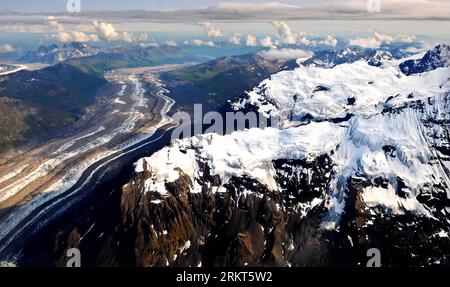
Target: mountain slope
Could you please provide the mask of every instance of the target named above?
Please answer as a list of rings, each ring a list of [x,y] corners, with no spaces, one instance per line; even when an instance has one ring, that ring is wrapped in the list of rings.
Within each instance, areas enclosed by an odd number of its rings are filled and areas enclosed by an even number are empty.
[[[196,60],[196,58],[182,51],[176,47],[149,47],[145,48],[138,46],[134,47],[123,47],[104,50],[92,56],[68,60],[71,64],[80,68],[86,66],[95,70],[99,73],[115,69],[154,66],[169,64],[177,64],[181,63],[192,62]]]
[[[0,100],[0,107],[5,119],[1,122],[5,125],[0,131],[0,145],[5,150],[9,147],[16,147],[33,139],[37,141],[42,138],[47,138],[47,133],[64,126],[73,123],[84,114],[84,109],[95,102],[98,89],[108,82],[104,79],[104,72],[115,69],[131,67],[153,66],[171,63],[180,63],[194,59],[176,48],[144,48],[140,47],[120,48],[101,51],[81,43],[69,43],[60,48],[55,45],[40,48],[39,51],[52,59],[58,55],[65,54],[55,62],[63,61],[52,66],[40,70],[30,71],[25,70],[12,74],[0,77]],[[15,106],[20,106],[22,112],[11,110],[13,106],[11,100],[15,101]],[[84,51],[82,55],[75,51]]]
[[[208,62],[163,74],[162,77],[167,83],[171,91],[171,96],[177,101],[177,105],[181,105],[195,103],[204,103],[205,109],[208,102],[212,109],[216,109],[222,107],[228,101],[240,96],[242,92],[252,88],[263,79],[268,77],[272,74],[287,69],[292,69],[297,66],[296,60],[288,61],[267,60],[256,53],[237,56],[219,58]]]
[[[365,49],[354,47],[341,50],[325,50],[316,52],[313,56],[302,63],[302,65],[307,66],[313,65],[313,66],[325,68],[332,68],[338,65],[346,63],[352,63],[361,60],[365,60],[369,65],[378,67],[382,65],[383,61],[390,60],[395,57],[389,52],[380,50],[372,49]]]
[[[449,126],[450,98],[449,68],[438,68],[421,75],[401,76],[399,66],[374,67],[360,61],[327,69],[312,67],[300,67],[294,70],[281,72],[264,81],[250,93],[246,101],[268,116],[280,115],[284,124],[281,129],[252,129],[224,136],[209,134],[176,141],[162,150],[137,162],[135,177],[123,188],[122,205],[125,226],[134,236],[136,264],[148,266],[161,265],[186,266],[260,265],[281,266],[366,265],[368,248],[381,250],[383,266],[414,266],[450,264],[450,225],[447,219],[450,214]],[[234,108],[244,108],[241,101]]]
[[[448,67],[450,64],[450,46],[446,45],[437,45],[433,50],[429,51],[420,59],[414,60],[410,60],[406,61],[400,65],[401,71],[406,75],[421,73],[433,70],[437,68],[444,67]]]
[[[70,42],[72,43],[67,43],[60,47],[55,44],[48,46],[40,46],[37,51],[30,51],[20,58],[19,61],[27,63],[44,63],[52,65],[71,59],[95,55],[101,51],[101,49],[97,47],[91,47],[86,44],[77,42]]]
[[[264,81],[257,87],[234,104],[235,108],[240,108],[247,105],[257,106],[259,110],[268,116],[278,115],[284,118],[301,121],[305,118],[313,118],[317,120],[326,120],[343,118],[350,114],[361,116],[369,116],[399,104],[435,96],[443,92],[444,88],[448,83],[448,69],[441,69],[432,71],[426,76],[403,76],[396,67],[389,66],[385,68],[374,67],[369,65],[364,61],[358,61],[351,64],[342,64],[331,69],[299,66],[294,72],[289,71],[281,72]]]
[[[3,115],[2,126],[0,137],[2,146],[17,146],[21,143],[28,142],[32,138],[37,139],[45,134],[50,130],[63,126],[76,120],[83,114],[83,108],[95,102],[96,90],[106,83],[103,77],[88,67],[81,69],[67,63],[61,63],[54,66],[34,71],[23,70],[0,78],[0,110]]]

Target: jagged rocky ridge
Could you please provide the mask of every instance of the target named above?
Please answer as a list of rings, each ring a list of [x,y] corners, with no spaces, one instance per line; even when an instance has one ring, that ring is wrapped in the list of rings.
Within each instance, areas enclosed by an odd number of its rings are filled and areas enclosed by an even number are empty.
[[[332,68],[338,65],[346,63],[352,63],[358,61],[362,59],[366,61],[369,65],[376,66],[382,66],[383,61],[392,59],[395,57],[388,51],[373,49],[364,49],[356,47],[351,47],[341,50],[325,50],[316,52],[313,56],[302,63],[302,65],[307,66],[311,66],[311,65],[324,68]]]
[[[50,64],[51,65],[59,63],[66,60],[83,57],[92,56],[97,54],[102,50],[98,47],[91,47],[84,43],[76,42],[71,42],[65,44],[60,47],[58,45],[54,44],[47,46],[40,46],[37,51],[29,51],[23,56],[18,60],[22,62],[35,63],[33,62]]]
[[[407,75],[421,73],[433,70],[437,68],[444,67],[448,67],[450,63],[450,46],[446,45],[437,45],[433,50],[429,51],[420,59],[414,59],[406,61],[400,65],[400,68],[403,73]]]
[[[282,128],[251,129],[224,136],[210,134],[177,141],[151,156],[137,161],[135,177],[123,188],[122,200],[123,228],[133,234],[136,264],[147,266],[209,266],[238,265],[290,266],[365,265],[367,261],[366,253],[369,248],[380,248],[383,266],[401,266],[448,265],[450,253],[449,224],[450,205],[449,194],[449,155],[450,69],[446,67],[433,69],[423,74],[406,76],[401,73],[398,61],[388,60],[380,67],[373,67],[362,61],[335,66],[331,69],[312,67],[300,67],[292,71],[283,71],[266,80],[233,106],[238,110],[252,105],[267,116],[278,115],[284,120]]]

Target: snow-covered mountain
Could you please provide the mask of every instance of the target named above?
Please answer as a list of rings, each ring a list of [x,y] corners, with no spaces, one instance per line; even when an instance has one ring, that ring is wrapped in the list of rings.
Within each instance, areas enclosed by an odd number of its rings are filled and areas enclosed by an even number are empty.
[[[384,111],[390,108],[419,100],[423,100],[441,94],[443,90],[448,85],[449,73],[447,69],[438,69],[431,71],[426,75],[408,76],[402,75],[397,66],[389,66],[382,68],[369,65],[366,61],[362,60],[349,64],[341,64],[331,69],[308,66],[302,66],[292,71],[281,72],[264,81],[257,87],[234,104],[235,108],[239,109],[247,105],[257,106],[259,110],[267,116],[279,115],[292,121],[302,121],[306,118],[312,118],[316,120],[327,120],[343,118],[350,114],[352,115],[368,117]]]
[[[403,73],[407,75],[421,73],[433,70],[440,67],[448,67],[450,64],[450,46],[446,45],[437,45],[433,50],[429,51],[420,59],[415,59],[406,61],[400,65],[400,68]]]
[[[337,65],[348,63],[352,63],[361,60],[365,60],[369,65],[376,66],[382,66],[383,61],[390,60],[394,58],[391,52],[374,49],[364,49],[356,47],[352,47],[341,50],[325,50],[316,52],[313,57],[301,63],[305,66],[312,66],[326,68],[331,68]]]
[[[280,115],[283,120],[282,128],[251,129],[226,135],[208,134],[176,141],[150,157],[141,159],[136,163],[136,176],[123,188],[122,207],[127,225],[138,233],[136,257],[141,265],[266,265],[289,266],[322,265],[366,265],[368,248],[380,248],[384,266],[414,266],[450,264],[450,179],[450,80],[450,67],[435,68],[420,74],[403,75],[397,61],[385,60],[385,64],[379,67],[369,65],[365,59],[328,68],[302,66],[290,71],[283,71],[264,81],[234,105],[237,110],[252,106],[267,116]]]
[[[20,60],[21,62],[36,63],[44,63],[52,65],[67,60],[82,57],[90,56],[95,55],[100,52],[100,48],[88,46],[87,44],[78,42],[71,42],[67,43],[60,47],[55,44],[48,46],[40,46],[37,51],[30,51],[25,54]]]

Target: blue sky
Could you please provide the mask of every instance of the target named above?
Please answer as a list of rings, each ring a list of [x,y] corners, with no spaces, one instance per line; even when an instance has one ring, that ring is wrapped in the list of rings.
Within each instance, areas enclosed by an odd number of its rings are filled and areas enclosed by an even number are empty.
[[[182,9],[188,9],[206,7],[214,5],[221,2],[250,2],[260,3],[269,2],[266,0],[225,1],[215,0],[81,0],[82,10],[141,10]],[[0,10],[5,11],[5,10],[30,13],[43,12],[60,12],[65,11],[67,0],[0,0]],[[278,1],[286,4],[299,4],[304,5],[337,2],[332,0],[284,0],[282,1]]]

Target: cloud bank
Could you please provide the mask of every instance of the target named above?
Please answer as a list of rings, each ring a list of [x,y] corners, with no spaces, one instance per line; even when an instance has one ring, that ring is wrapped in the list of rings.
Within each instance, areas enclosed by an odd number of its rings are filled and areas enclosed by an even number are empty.
[[[256,3],[234,2],[221,3],[207,8],[195,9],[152,11],[121,11],[85,12],[80,15],[85,16],[115,19],[134,19],[175,20],[184,21],[235,20],[288,20],[311,19],[324,19],[328,20],[335,19],[416,19],[420,20],[439,19],[450,19],[450,1],[444,0],[381,0],[380,10],[373,10],[368,6],[369,0],[337,0],[329,4],[291,5],[276,2]],[[211,30],[211,35],[215,33]]]
[[[309,58],[313,56],[313,52],[300,49],[295,49],[284,48],[280,49],[271,49],[266,51],[262,51],[257,54],[261,56],[268,60],[283,60],[300,59],[304,60]]]
[[[8,53],[16,51],[16,50],[12,45],[8,44],[2,44],[4,45],[0,45],[0,53]]]
[[[111,23],[101,22],[95,20],[88,24],[83,24],[76,27],[77,31],[68,31],[64,25],[58,21],[56,17],[52,16],[48,16],[47,21],[48,21],[48,25],[53,33],[46,36],[61,42],[73,42],[71,41],[79,42],[108,41],[123,41],[131,43],[134,42],[148,42],[148,34],[144,33],[139,35],[134,35],[125,31],[123,32],[117,32],[115,28]]]
[[[410,43],[414,41],[415,37],[416,36],[406,35],[395,35],[393,36],[389,35],[381,34],[375,31],[374,31],[372,37],[351,39],[348,41],[348,45],[353,46],[358,46],[364,48],[378,48],[383,44],[390,44],[394,42],[401,42]]]
[[[203,27],[205,30],[205,34],[209,37],[215,37],[215,38],[224,36],[220,30],[214,27],[212,27],[210,22],[200,22],[199,25]]]
[[[210,47],[214,47],[217,45],[212,41],[207,41],[199,39],[192,39],[194,40],[184,41],[185,46],[186,45],[190,45],[199,47],[204,46]]]

